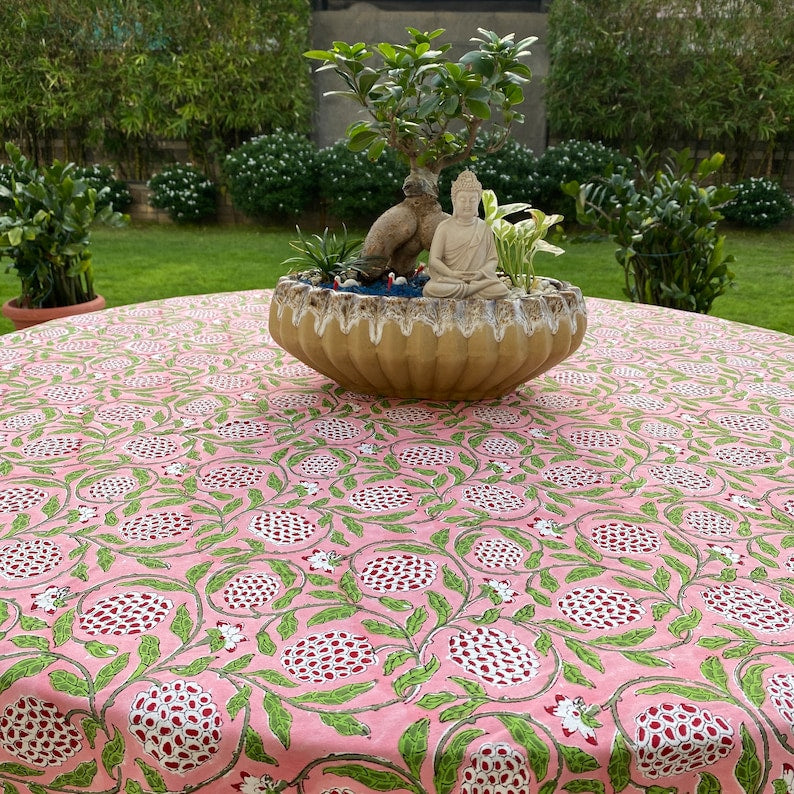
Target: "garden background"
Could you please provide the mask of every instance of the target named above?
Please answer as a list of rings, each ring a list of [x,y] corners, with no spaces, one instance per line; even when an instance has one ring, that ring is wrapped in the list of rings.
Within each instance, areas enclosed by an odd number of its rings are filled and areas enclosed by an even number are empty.
[[[235,230],[167,228],[160,213],[157,227],[135,225],[126,231],[95,231],[96,283],[111,305],[188,292],[273,285],[296,221],[311,229],[343,221],[360,230],[399,193],[400,164],[384,161],[368,172],[336,147],[317,147],[317,171],[307,169],[308,197],[301,200],[298,175],[321,109],[308,64],[303,56],[321,17],[342,12],[314,11],[304,0],[235,0],[195,2],[184,0],[6,0],[0,7],[0,135],[42,163],[58,157],[84,165],[102,162],[141,199],[141,185],[175,164],[191,163],[197,174],[190,184],[211,183],[211,213],[194,220],[212,224],[217,213],[240,224]],[[548,15],[528,14],[543,21],[549,73],[535,77],[542,86],[543,108],[552,155],[519,145],[491,167],[509,166],[502,184],[491,185],[502,200],[526,200],[552,211],[561,181],[594,177],[588,158],[570,158],[571,148],[594,141],[615,152],[688,146],[699,153],[726,152],[726,165],[719,178],[733,184],[757,177],[790,191],[794,106],[794,14],[788,0],[704,0],[693,15],[691,2],[642,0],[628,4],[619,0],[552,0]],[[759,203],[769,198],[766,193],[727,229],[729,247],[736,256],[737,288],[716,302],[714,314],[734,304],[733,318],[793,332],[785,311],[779,317],[764,294],[782,295],[792,282],[791,224],[766,223]],[[568,222],[566,256],[549,264],[554,273],[580,283],[590,295],[621,298],[621,276],[609,243],[581,242],[582,234]],[[281,145],[286,138],[290,152],[274,151],[282,166],[269,176],[264,166],[248,178],[232,162],[256,138]],[[139,265],[150,290],[142,294],[126,283],[136,251],[148,258]],[[443,13],[406,15],[407,23],[423,27],[416,19],[444,27]],[[168,249],[168,239],[184,254],[181,261],[169,263],[158,254]],[[12,276],[1,279],[2,298],[15,296]],[[341,184],[359,208],[351,213],[342,205]],[[191,235],[199,240],[192,262],[186,252]],[[368,188],[384,173],[379,193],[371,196]],[[775,227],[775,233],[743,231],[748,227]],[[758,308],[750,306],[753,291],[762,295]],[[587,266],[596,270],[589,290]]]

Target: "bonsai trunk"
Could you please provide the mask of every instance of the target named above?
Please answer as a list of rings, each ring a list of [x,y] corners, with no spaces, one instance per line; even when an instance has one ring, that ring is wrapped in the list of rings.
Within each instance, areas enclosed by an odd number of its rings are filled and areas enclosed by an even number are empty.
[[[389,272],[408,277],[415,272],[417,257],[423,250],[429,250],[437,225],[449,215],[443,211],[438,201],[437,180],[439,174],[412,164],[411,172],[402,184],[405,199],[382,214],[372,225],[364,241],[362,252],[363,267],[368,280],[374,280]]]

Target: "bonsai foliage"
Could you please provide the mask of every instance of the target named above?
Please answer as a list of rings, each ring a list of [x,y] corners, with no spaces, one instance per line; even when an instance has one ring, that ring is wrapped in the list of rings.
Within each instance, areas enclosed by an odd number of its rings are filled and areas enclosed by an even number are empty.
[[[327,227],[322,235],[314,234],[308,237],[297,227],[298,240],[290,241],[290,246],[299,253],[283,262],[290,267],[289,272],[296,273],[313,270],[318,271],[329,281],[357,261],[361,250],[362,240],[358,238],[349,238],[345,225],[340,235],[330,232]]]
[[[333,69],[345,83],[347,89],[330,93],[346,96],[363,106],[370,118],[352,123],[347,130],[350,149],[364,151],[375,161],[388,145],[408,160],[412,171],[422,171],[434,187],[439,173],[446,166],[499,149],[508,138],[513,123],[523,122],[524,117],[514,109],[524,100],[522,87],[531,77],[531,70],[520,60],[530,54],[529,48],[537,38],[530,37],[514,43],[513,34],[503,37],[479,28],[480,37],[471,39],[479,45],[456,61],[446,58],[451,44],[435,44],[443,29],[423,33],[413,28],[406,28],[411,37],[405,45],[382,43],[374,47],[363,43],[335,42],[331,50],[311,50],[305,56],[323,63],[319,70]],[[482,144],[477,137],[485,122],[489,122],[489,134]]]
[[[97,220],[117,227],[127,222],[127,218],[107,205],[98,209],[96,200],[101,199],[106,189],[99,191],[74,178],[75,164],[56,162],[40,170],[10,142],[5,147],[12,166],[10,186],[0,184],[0,200],[4,201],[3,213],[0,217],[0,257],[11,258],[12,264],[6,269],[16,273],[21,282],[21,291],[18,301],[19,306],[29,308],[67,306],[95,299],[90,244],[90,227]]]
[[[724,155],[719,153],[703,160],[695,170],[695,162],[686,149],[678,153],[671,152],[662,166],[655,169],[651,167],[654,160],[647,152],[637,152],[637,176],[627,169],[581,186],[576,182],[567,183],[564,191],[577,198],[577,218],[580,223],[596,227],[609,234],[620,247],[615,254],[625,273],[625,292],[633,301],[708,314],[714,300],[725,292],[735,276],[727,267],[734,257],[724,254],[724,237],[717,233],[717,223],[723,217],[719,210],[736,192],[728,186],[703,185],[723,165]]]
[[[535,279],[534,260],[536,252],[543,251],[558,256],[565,250],[544,240],[548,231],[563,219],[559,214],[548,215],[526,203],[514,203],[500,206],[493,190],[484,190],[482,197],[485,220],[494,233],[499,268],[510,280],[514,287],[529,293]],[[506,216],[524,212],[529,216],[512,223]]]

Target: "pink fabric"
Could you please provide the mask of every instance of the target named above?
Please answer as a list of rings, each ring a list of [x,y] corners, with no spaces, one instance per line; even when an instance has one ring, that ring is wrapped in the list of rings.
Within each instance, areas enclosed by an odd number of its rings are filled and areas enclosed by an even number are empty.
[[[267,334],[268,291],[175,299],[125,307],[32,328],[0,338],[0,777],[9,792],[73,791],[364,794],[378,790],[440,794],[550,794],[555,791],[793,792],[794,784],[794,490],[792,475],[794,338],[713,318],[589,299],[590,327],[582,348],[566,362],[500,401],[470,404],[374,399],[344,391],[276,347]]]

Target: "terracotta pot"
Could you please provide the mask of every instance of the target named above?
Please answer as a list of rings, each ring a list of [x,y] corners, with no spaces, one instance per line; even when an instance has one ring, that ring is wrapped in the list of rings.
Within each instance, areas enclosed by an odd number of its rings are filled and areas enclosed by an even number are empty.
[[[275,288],[270,310],[269,325],[272,338],[286,351],[349,390],[373,395],[440,400],[479,400],[500,397],[555,365],[575,351],[581,343],[587,322],[585,303],[579,288],[564,282],[554,282],[559,288],[549,293],[531,295],[518,299],[449,299],[368,295],[315,287],[289,276],[281,278]]]
[[[17,306],[17,299],[12,299],[3,304],[1,313],[12,322],[18,331],[40,323],[59,318],[96,311],[104,309],[106,304],[103,296],[98,295],[92,300],[67,306],[47,308],[21,308]]]

